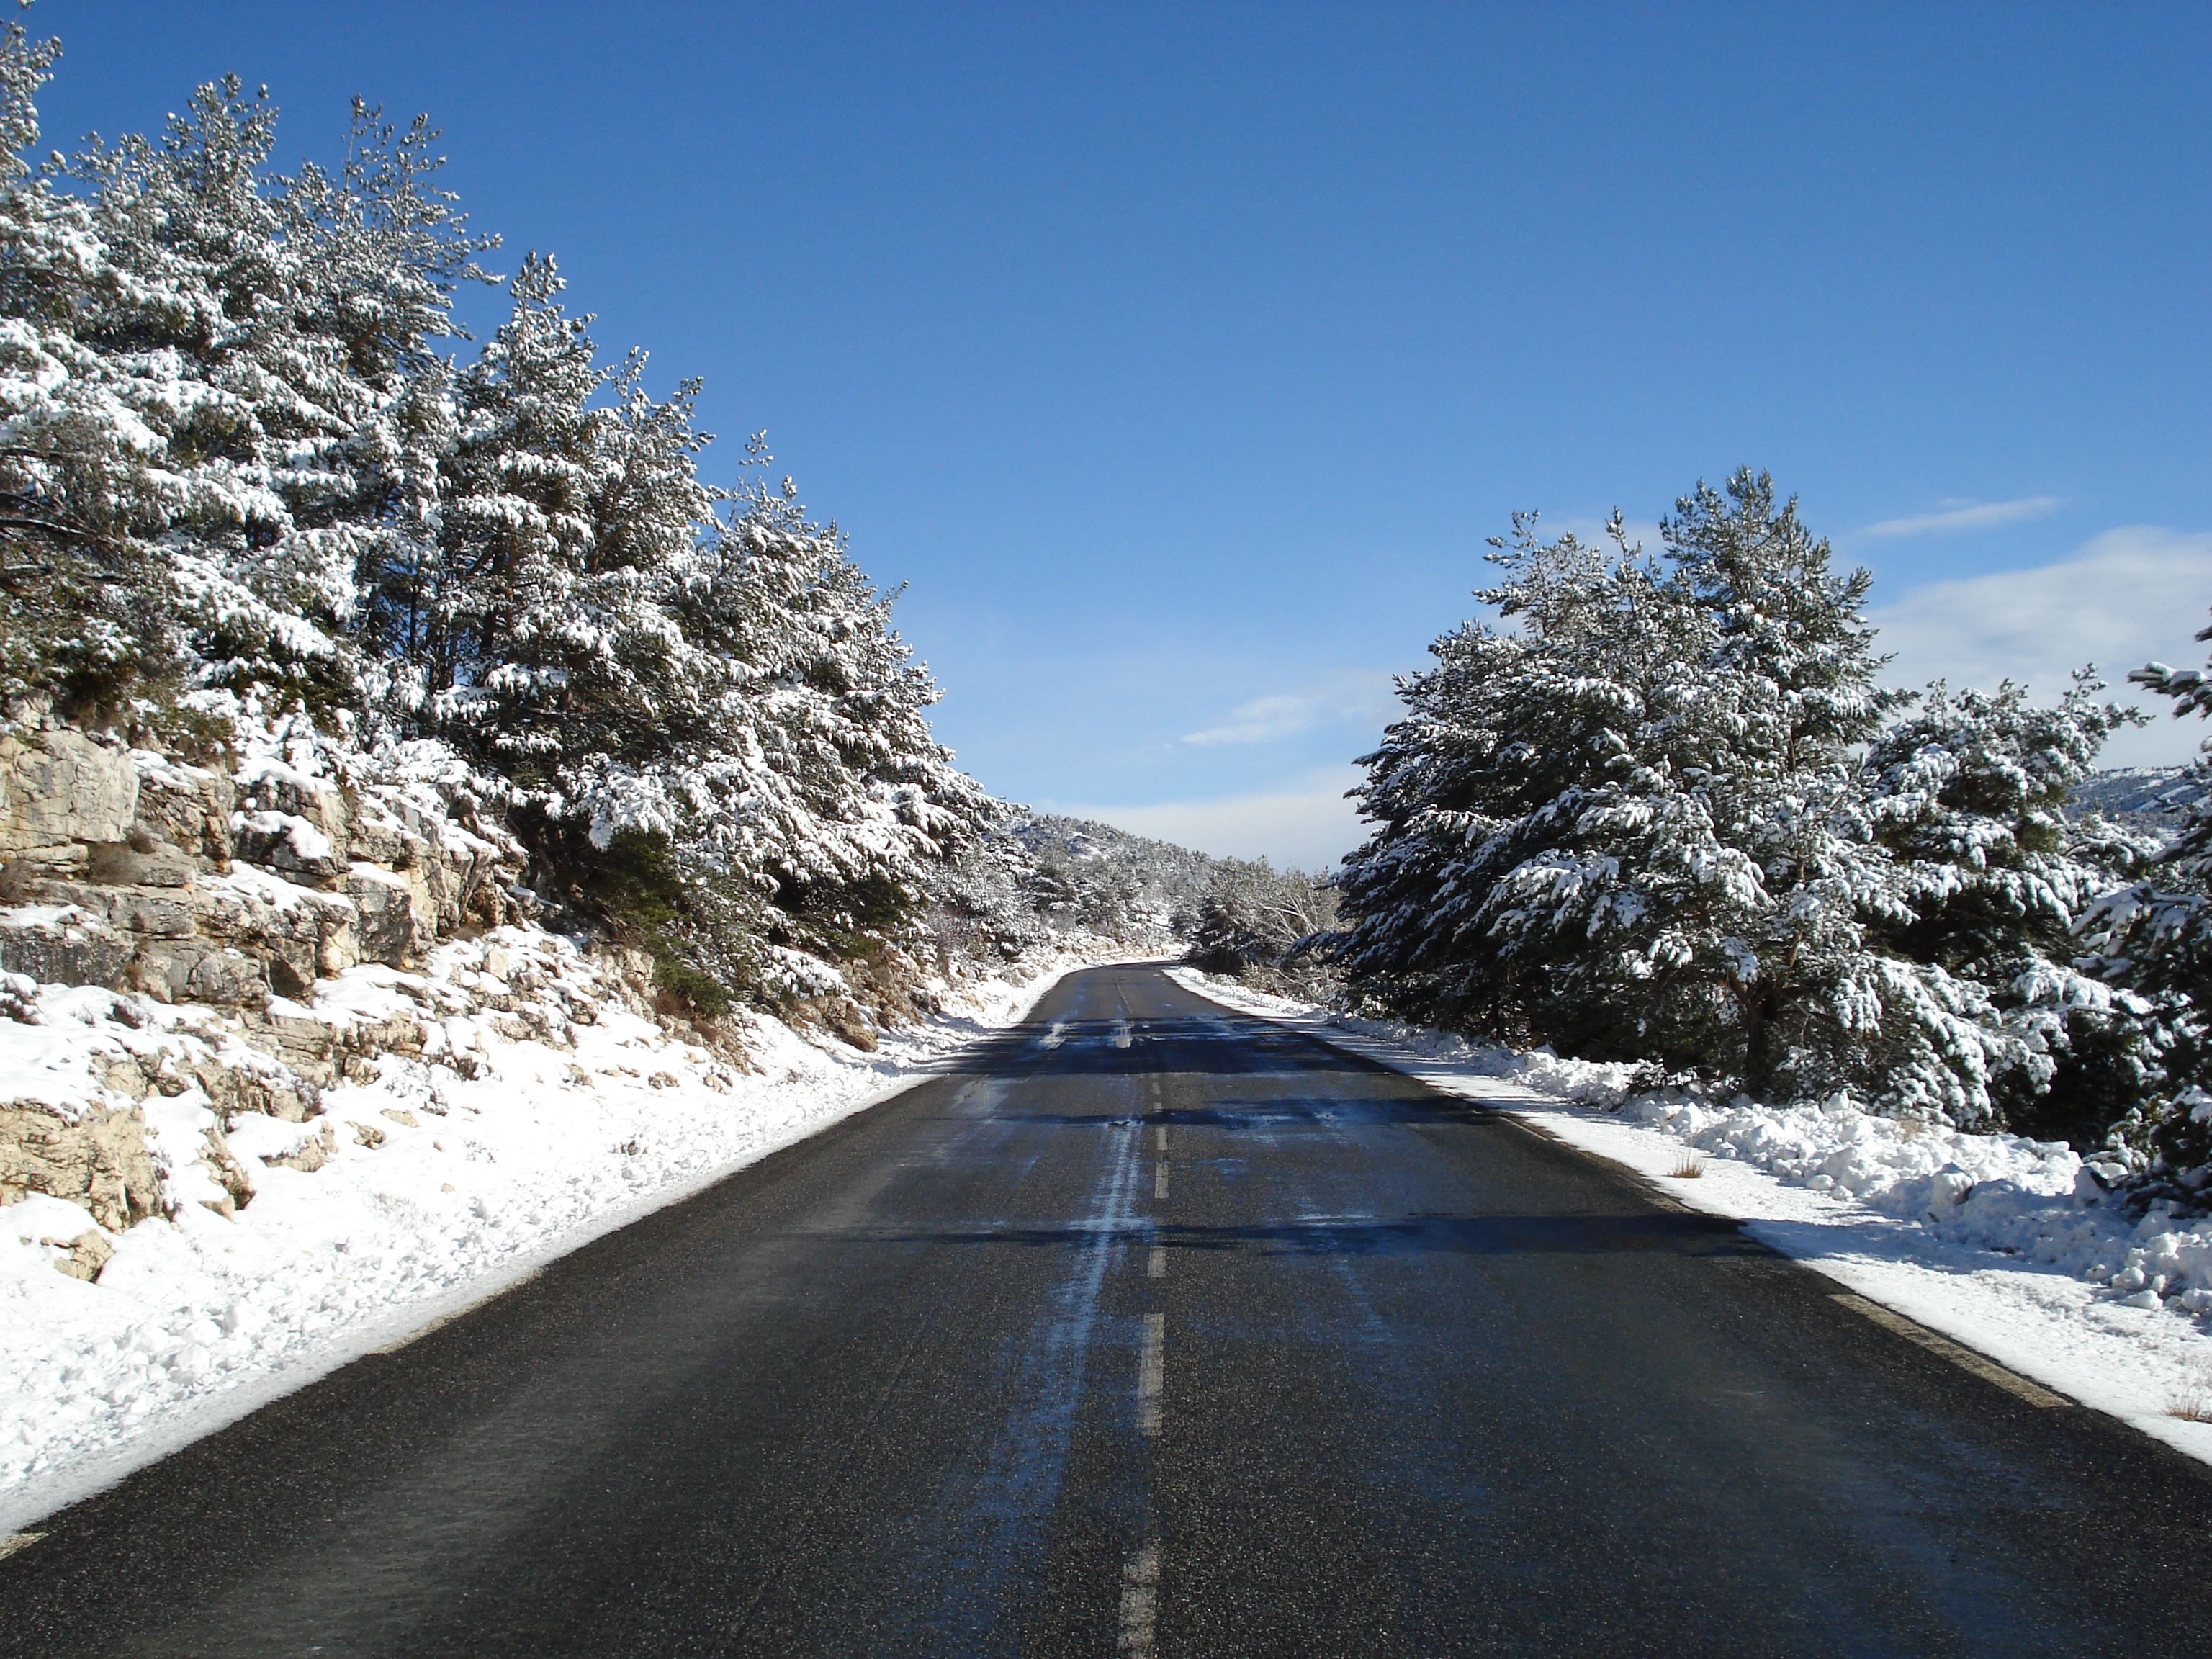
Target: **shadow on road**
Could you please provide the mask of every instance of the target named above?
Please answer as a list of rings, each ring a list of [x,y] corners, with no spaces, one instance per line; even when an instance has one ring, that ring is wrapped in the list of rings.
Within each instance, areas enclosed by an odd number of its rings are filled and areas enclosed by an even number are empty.
[[[1121,1243],[1204,1252],[1249,1251],[1263,1255],[1391,1255],[1437,1253],[1478,1255],[1606,1254],[1653,1250],[1679,1255],[1773,1259],[1771,1250],[1742,1235],[1734,1222],[1688,1212],[1627,1216],[1557,1215],[1416,1216],[1394,1220],[1310,1220],[1213,1225],[1176,1224],[961,1229],[861,1228],[811,1231],[798,1236],[861,1243],[1054,1248]]]
[[[1047,1028],[1032,1024],[994,1035],[930,1069],[944,1073],[1021,1078],[1121,1074],[1134,1070],[1194,1074],[1243,1075],[1277,1073],[1387,1074],[1390,1068],[1260,1021],[1167,1018],[1123,1021],[1093,1019],[1061,1022]]]

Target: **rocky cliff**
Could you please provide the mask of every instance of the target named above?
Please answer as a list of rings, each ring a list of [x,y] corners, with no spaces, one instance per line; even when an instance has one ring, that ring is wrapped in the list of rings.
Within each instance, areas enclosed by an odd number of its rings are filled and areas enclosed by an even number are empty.
[[[301,1126],[297,1133],[244,1137],[263,1149],[259,1163],[313,1170],[326,1158],[337,1126],[319,1123],[321,1092],[340,1079],[369,1075],[379,1055],[430,1056],[465,1073],[470,1057],[445,1037],[455,1013],[489,1013],[520,1034],[553,1041],[605,998],[640,1000],[642,963],[609,952],[582,995],[573,960],[557,972],[519,929],[538,906],[522,888],[523,849],[470,792],[470,775],[448,749],[431,744],[349,748],[302,720],[240,726],[238,744],[188,758],[55,724],[0,738],[0,1017],[20,1027],[60,1022],[71,1029],[25,1033],[0,1073],[0,1206],[37,1193],[78,1205],[95,1225],[76,1238],[51,1238],[62,1272],[95,1276],[115,1231],[192,1199],[225,1212],[251,1200],[255,1176],[230,1145],[244,1118]],[[435,945],[481,942],[434,981],[416,971]],[[385,993],[372,1018],[332,988],[367,977]],[[58,1002],[39,989],[60,985],[84,993]]]

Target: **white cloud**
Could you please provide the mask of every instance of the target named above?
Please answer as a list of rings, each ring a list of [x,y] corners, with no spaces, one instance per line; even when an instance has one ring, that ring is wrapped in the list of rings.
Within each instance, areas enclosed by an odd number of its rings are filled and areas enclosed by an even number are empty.
[[[1889,683],[1915,687],[1939,677],[1955,685],[1989,689],[2005,678],[2027,684],[2040,700],[2063,691],[2074,668],[2094,662],[2112,685],[2113,700],[2135,704],[2154,716],[2152,726],[2116,733],[2104,754],[2106,765],[2167,763],[2189,759],[2208,729],[2203,721],[2175,722],[2165,698],[2139,696],[2124,681],[2127,671],[2151,659],[2192,666],[2203,661],[2206,647],[2192,641],[2212,605],[2212,533],[2181,534],[2152,526],[2107,531],[2067,560],[2039,568],[1929,584],[1869,613],[1880,632],[1879,647],[1896,658],[1885,675]]]
[[[2038,496],[1991,503],[1952,501],[1942,501],[1936,512],[1886,520],[1870,526],[1859,533],[1863,536],[1892,538],[1980,529],[2045,516],[2063,504],[2060,497]]]
[[[1390,676],[1370,671],[1341,671],[1322,684],[1292,692],[1269,694],[1237,706],[1224,723],[1183,736],[1182,742],[1199,745],[1268,742],[1295,734],[1328,720],[1382,720],[1394,706]]]
[[[1221,856],[1267,857],[1277,864],[1316,870],[1337,862],[1364,839],[1366,831],[1344,792],[1364,780],[1362,769],[1348,765],[1309,773],[1287,788],[1212,799],[1136,805],[1060,805],[1053,810]]]

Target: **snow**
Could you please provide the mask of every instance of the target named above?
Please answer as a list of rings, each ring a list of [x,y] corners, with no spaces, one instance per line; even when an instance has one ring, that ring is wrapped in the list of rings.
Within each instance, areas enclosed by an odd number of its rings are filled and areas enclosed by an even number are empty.
[[[36,1194],[0,1211],[0,1534],[17,1529],[344,1364],[483,1299],[585,1243],[915,1084],[921,1067],[1021,1016],[1062,974],[1101,958],[1101,950],[1061,951],[1026,964],[1034,978],[967,979],[944,991],[947,1012],[910,1030],[884,1034],[874,1054],[757,1017],[744,1036],[755,1072],[749,1074],[628,1009],[573,944],[538,929],[508,928],[438,948],[420,975],[366,965],[317,985],[313,1006],[276,1000],[270,1015],[343,1027],[404,1018],[416,1024],[423,1057],[385,1054],[321,1093],[322,1113],[305,1122],[233,1111],[224,1139],[255,1188],[235,1214],[203,1152],[218,1116],[197,1085],[140,1102],[173,1212],[109,1235],[78,1206]],[[102,1081],[97,1061],[130,1053],[278,1072],[277,1064],[228,1034],[215,1010],[155,1004],[103,991],[44,987],[34,996],[35,1024],[0,1018],[0,1089],[66,1111],[127,1103]],[[483,1000],[526,984],[550,1019],[552,1041],[535,1037]],[[94,1283],[66,1276],[52,1265],[88,1231],[101,1235],[115,1252]],[[329,1162],[312,1172],[265,1163],[313,1143],[329,1146]]]
[[[1685,1206],[1743,1221],[1750,1235],[1848,1287],[2205,1462],[2212,1462],[2212,1425],[2175,1415],[2177,1408],[2212,1410],[2212,1223],[2176,1221],[2157,1210],[2136,1221],[2106,1200],[2101,1177],[2118,1170],[2086,1163],[2063,1144],[1965,1132],[1867,1112],[1841,1096],[1814,1108],[1771,1109],[1742,1098],[1721,1105],[1673,1091],[1632,1096],[1626,1084],[1633,1067],[1490,1048],[1448,1033],[1358,1018],[1181,967],[1168,971],[1189,990],[1238,1011],[1259,1015],[1374,1060],[1631,1169]]]
[[[249,830],[262,836],[283,836],[297,858],[310,862],[328,859],[333,852],[332,842],[319,830],[299,815],[271,811],[233,813],[233,830]]]

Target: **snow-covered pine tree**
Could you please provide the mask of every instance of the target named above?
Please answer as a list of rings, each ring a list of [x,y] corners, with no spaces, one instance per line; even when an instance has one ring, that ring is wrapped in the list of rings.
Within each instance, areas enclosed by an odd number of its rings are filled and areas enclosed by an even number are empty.
[[[2096,697],[2103,684],[2086,668],[2055,708],[2031,704],[2026,688],[2007,681],[1993,695],[1930,685],[1916,710],[1888,728],[1869,751],[1863,772],[1875,835],[1894,858],[1896,904],[1872,923],[1871,941],[1887,952],[1985,987],[2003,1024],[2044,1057],[2012,1071],[1998,1098],[2008,1126],[2088,1145],[2155,1091],[2164,1066],[2154,1001],[2075,966],[2082,947],[2074,926],[2093,901],[2136,873],[2149,848],[2114,825],[2075,820],[2065,809],[2112,732],[2140,716]]]
[[[1002,827],[986,831],[967,848],[927,867],[923,877],[928,902],[922,924],[941,970],[949,971],[959,964],[988,970],[1044,942],[1053,932],[1033,902],[1034,854],[1012,830]]]
[[[752,635],[736,656],[747,671],[740,688],[761,786],[743,821],[751,839],[744,864],[757,878],[773,882],[779,907],[797,923],[797,933],[831,942],[872,915],[888,922],[915,909],[922,862],[951,854],[1006,811],[963,772],[931,733],[922,711],[939,700],[938,688],[890,623],[890,604],[848,558],[836,527],[811,523],[787,481],[779,491],[757,486],[723,530],[724,556],[740,558],[752,596]]]
[[[2098,944],[2106,973],[2136,987],[2176,991],[2200,1006],[2212,1006],[2212,738],[2207,738],[2195,763],[2167,798],[2179,823],[2174,832],[2141,879],[2104,897],[2082,929]],[[2129,679],[2172,700],[2175,718],[2212,716],[2212,670],[2175,669],[2154,661],[2130,672]],[[2212,627],[2195,635],[2199,641],[2212,641]]]
[[[665,601],[680,646],[650,750],[591,758],[566,786],[563,809],[596,846],[640,857],[646,842],[663,849],[687,893],[664,938],[697,969],[775,995],[835,988],[803,956],[848,959],[915,932],[927,870],[1000,822],[1007,810],[956,768],[922,716],[939,692],[890,623],[890,604],[848,559],[836,529],[811,523],[787,480],[781,490],[757,485],[739,497],[666,585]]]
[[[1871,949],[1865,920],[1896,908],[1892,872],[1860,800],[1853,749],[1874,738],[1898,696],[1878,690],[1863,573],[1843,578],[1765,476],[1743,470],[1718,491],[1700,483],[1665,525],[1666,563],[1648,561],[1614,528],[1611,550],[1538,539],[1526,518],[1493,554],[1508,580],[1479,595],[1521,631],[1466,623],[1432,647],[1440,665],[1401,687],[1410,712],[1370,757],[1362,807],[1379,826],[1342,875],[1352,924],[1336,950],[1352,984],[1396,1012],[1595,1056],[1645,1059],[1784,1097],[1855,1089],[1904,1109],[1971,1119],[1989,1114],[1991,1075],[2027,1060],[2022,1043],[1995,1029],[1978,988]]]
[[[2094,954],[2086,965],[2102,978],[2149,1001],[2155,1012],[2149,1035],[2161,1050],[2162,1073],[2148,1100],[2117,1124],[2113,1139],[2141,1170],[2141,1196],[2165,1196],[2201,1209],[2212,1192],[2212,1026],[2204,1012],[2212,1006],[2212,739],[2207,739],[2180,786],[2169,792],[2170,808],[2180,820],[2172,837],[2142,865],[2134,879],[2103,896],[2081,919],[2076,931]],[[2212,670],[2175,669],[2155,661],[2131,672],[2129,679],[2172,700],[2175,718],[2212,715]],[[2212,627],[2195,635],[2199,642],[2212,641]]]
[[[1534,515],[1516,515],[1511,538],[1492,544],[1506,580],[1476,596],[1519,625],[1517,632],[1467,622],[1431,646],[1438,666],[1400,682],[1407,713],[1362,762],[1369,775],[1358,799],[1377,829],[1346,861],[1340,878],[1351,926],[1337,945],[1338,960],[1350,983],[1395,1012],[1512,1039],[1534,1039],[1540,1018],[1531,995],[1550,996],[1531,981],[1551,979],[1547,941],[1519,925],[1522,911],[1493,914],[1504,883],[1536,875],[1564,898],[1590,893],[1613,872],[1604,858],[1585,868],[1573,843],[1579,818],[1638,728],[1670,663],[1701,655],[1696,614],[1671,599],[1653,568],[1620,541],[1611,556],[1570,535],[1540,542]],[[1493,938],[1499,921],[1519,938]]]
[[[1252,980],[1267,988],[1315,994],[1327,991],[1329,975],[1320,954],[1295,952],[1297,946],[1334,928],[1340,895],[1328,879],[1295,868],[1275,869],[1265,857],[1255,862],[1231,858],[1219,860],[1197,913],[1188,941],[1187,959],[1201,969]]]
[[[87,203],[54,189],[50,176],[27,159],[40,136],[36,98],[59,52],[58,41],[33,42],[18,20],[0,26],[0,716],[12,718],[34,706],[55,705],[64,716],[100,718],[140,696],[172,688],[183,666],[168,571],[148,542],[179,508],[185,489],[164,486],[160,428],[171,378],[110,363],[78,334],[86,316],[122,302],[125,282],[101,245]]]
[[[289,178],[268,170],[276,112],[264,92],[249,99],[235,78],[201,88],[158,141],[131,137],[79,155],[71,171],[93,190],[92,227],[123,280],[77,318],[76,332],[106,368],[162,392],[147,422],[167,522],[140,530],[163,540],[202,681],[343,706],[359,702],[364,661],[354,646],[362,575],[394,536],[420,541],[435,488],[428,461],[444,441],[433,339],[447,333],[450,295],[486,242],[468,236],[447,196],[424,187],[434,134],[422,123],[398,136],[357,105],[347,165],[335,176],[311,166]]]
[[[616,748],[611,732],[649,715],[672,650],[668,617],[657,602],[664,578],[682,560],[714,497],[693,476],[692,458],[704,441],[689,428],[690,386],[669,406],[653,405],[638,389],[636,361],[614,378],[597,364],[586,317],[568,317],[558,300],[564,285],[551,258],[531,254],[511,283],[512,314],[457,382],[459,435],[444,466],[441,543],[426,587],[424,651],[431,725],[540,793],[556,792],[563,765],[589,766]],[[611,408],[595,401],[613,379],[618,399]]]

